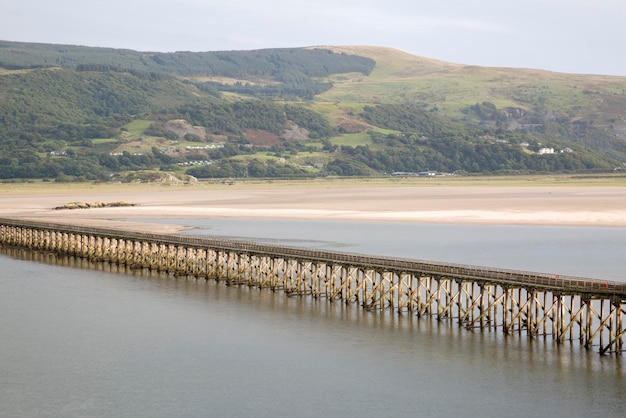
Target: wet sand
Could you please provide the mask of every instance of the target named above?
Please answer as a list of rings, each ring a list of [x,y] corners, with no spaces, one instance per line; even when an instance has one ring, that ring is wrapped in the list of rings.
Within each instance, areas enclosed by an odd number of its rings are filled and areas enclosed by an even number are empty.
[[[160,232],[174,232],[185,229],[179,225],[134,223],[133,219],[312,219],[351,221],[468,224],[506,224],[626,227],[626,186],[529,186],[435,186],[429,187],[293,188],[238,188],[204,189],[198,188],[126,189],[101,191],[97,187],[91,190],[38,193],[14,191],[0,193],[0,217],[33,219],[54,222]],[[121,202],[136,205],[131,207],[116,207],[54,210],[54,208],[72,202]]]

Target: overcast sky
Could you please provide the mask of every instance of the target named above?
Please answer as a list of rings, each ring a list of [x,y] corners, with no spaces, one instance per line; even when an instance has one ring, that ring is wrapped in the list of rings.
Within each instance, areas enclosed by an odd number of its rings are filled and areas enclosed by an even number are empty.
[[[618,0],[295,0],[3,0],[0,15],[0,40],[53,43],[135,49],[142,51],[215,51],[327,45],[370,45],[392,47],[417,55],[458,63],[489,66],[536,68],[563,72],[626,75],[626,1]]]

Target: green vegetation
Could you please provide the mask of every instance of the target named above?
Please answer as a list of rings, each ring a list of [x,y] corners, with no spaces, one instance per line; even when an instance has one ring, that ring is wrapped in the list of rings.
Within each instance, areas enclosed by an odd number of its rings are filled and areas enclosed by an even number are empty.
[[[367,133],[353,133],[347,134],[339,135],[335,137],[331,141],[333,145],[342,146],[348,146],[352,147],[361,146],[367,146],[373,143],[371,135]]]
[[[337,54],[323,48],[309,49],[296,48],[253,51],[150,53],[136,51],[76,46],[23,43],[0,41],[0,67],[11,69],[60,68],[81,72],[128,72],[137,76],[154,80],[166,78],[166,74],[188,77],[188,81],[206,94],[218,96],[220,91],[225,91],[265,98],[282,97],[311,99],[316,95],[331,88],[333,84],[316,79],[340,73],[355,72],[367,74],[373,69],[375,62],[370,58],[342,53]],[[208,77],[226,77],[240,81],[231,84],[202,80]]]
[[[45,179],[63,182],[86,180],[160,181],[162,174],[203,178],[303,178],[323,176],[362,176],[429,171],[462,174],[589,173],[612,172],[626,161],[626,126],[622,113],[626,105],[626,78],[560,74],[530,70],[497,69],[463,66],[417,57],[385,48],[272,49],[255,51],[151,53],[103,48],[0,42],[0,179]]]
[[[145,132],[151,125],[151,121],[138,119],[131,122],[123,127],[122,130],[127,132],[134,137],[138,137],[142,136]]]

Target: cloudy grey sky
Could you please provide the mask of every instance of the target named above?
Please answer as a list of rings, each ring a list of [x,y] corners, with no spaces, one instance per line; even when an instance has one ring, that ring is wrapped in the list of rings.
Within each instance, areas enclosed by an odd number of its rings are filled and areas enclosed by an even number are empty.
[[[3,0],[0,16],[0,40],[54,43],[134,49],[144,51],[201,51],[234,50],[325,45],[371,45],[392,47],[417,55],[458,63],[489,66],[537,68],[563,72],[626,75],[626,1],[620,0],[247,0]]]

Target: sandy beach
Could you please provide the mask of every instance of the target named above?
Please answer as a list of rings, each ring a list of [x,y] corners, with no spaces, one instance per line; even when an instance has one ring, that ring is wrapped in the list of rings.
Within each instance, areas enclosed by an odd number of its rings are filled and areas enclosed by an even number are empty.
[[[28,190],[0,190],[0,217],[33,219],[54,222],[165,232],[175,232],[184,228],[180,225],[134,223],[133,219],[217,219],[316,219],[348,221],[489,224],[506,224],[626,227],[626,186],[474,186],[306,188],[299,187],[209,188],[194,187],[142,188],[138,186],[131,189],[126,188],[101,190],[97,187],[84,190],[56,190],[36,194]],[[53,209],[71,202],[125,202],[136,206],[64,210]]]

